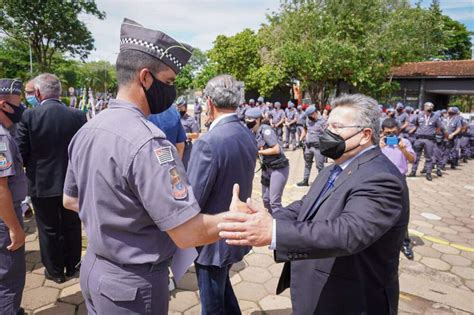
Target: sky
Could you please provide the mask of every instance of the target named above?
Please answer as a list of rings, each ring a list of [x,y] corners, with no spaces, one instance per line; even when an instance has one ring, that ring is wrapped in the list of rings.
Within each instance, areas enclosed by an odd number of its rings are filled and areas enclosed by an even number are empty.
[[[278,10],[280,1],[275,0],[127,0],[96,0],[98,8],[106,13],[106,19],[102,20],[89,16],[81,17],[92,33],[95,40],[95,49],[89,56],[88,61],[107,60],[114,64],[119,48],[120,25],[124,17],[134,20],[148,28],[155,29],[162,31],[179,41],[187,43],[202,50],[207,50],[211,48],[217,35],[231,36],[247,28],[258,30],[261,24],[266,22],[266,14]],[[440,0],[443,13],[448,15],[452,18],[465,24],[470,31],[474,31],[474,0]],[[421,5],[428,7],[432,0],[423,0]],[[415,0],[410,1],[415,4]]]

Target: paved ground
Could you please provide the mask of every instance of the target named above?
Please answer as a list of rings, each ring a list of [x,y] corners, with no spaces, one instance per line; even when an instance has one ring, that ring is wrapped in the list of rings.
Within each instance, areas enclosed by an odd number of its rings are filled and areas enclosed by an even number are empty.
[[[415,258],[412,262],[401,257],[400,276],[401,281],[400,314],[474,314],[473,292],[474,288],[474,271],[473,267],[474,253],[474,160],[468,164],[464,164],[457,170],[445,172],[442,178],[435,177],[431,183],[420,177],[408,179],[411,197],[411,212],[410,233],[415,242]],[[244,314],[291,314],[291,303],[288,290],[278,297],[274,293],[282,265],[274,263],[271,252],[265,248],[256,248],[239,264],[235,265],[232,271],[232,282]],[[44,279],[34,219],[26,223],[28,235],[26,247],[27,253],[27,279],[22,306],[31,314],[86,314],[78,280],[73,279],[61,285]],[[173,292],[170,304],[170,314],[200,314],[197,286],[194,272],[192,267]],[[284,205],[296,200],[306,193],[307,189],[299,188],[294,184],[302,178],[304,161],[301,151],[287,153],[291,161],[291,171],[284,197]],[[259,198],[260,194],[259,175],[254,180],[254,197]]]

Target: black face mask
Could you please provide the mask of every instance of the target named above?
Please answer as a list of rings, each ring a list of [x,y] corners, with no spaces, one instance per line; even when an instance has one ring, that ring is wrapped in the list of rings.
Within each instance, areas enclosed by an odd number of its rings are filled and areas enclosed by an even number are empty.
[[[426,112],[430,113],[434,110],[431,109],[427,109],[429,110],[426,110]]]
[[[346,146],[345,142],[361,132],[363,130],[360,130],[351,136],[346,139],[343,138],[339,135],[330,131],[329,129],[326,129],[320,137],[319,142],[320,153],[325,156],[333,159],[337,159],[341,157],[344,153],[349,152],[355,149],[360,146],[360,144],[351,149],[346,151]]]
[[[186,113],[186,111],[179,111],[179,112],[182,118]]]
[[[16,106],[8,102],[6,102],[14,111],[13,113],[9,113],[5,111],[4,110],[4,114],[13,122],[11,123],[16,123],[20,122],[22,115],[25,109],[25,107],[23,104],[19,104],[19,106]]]
[[[448,112],[449,117],[450,116],[454,116],[455,113],[453,112]]]
[[[166,84],[155,78],[151,72],[149,72],[153,79],[153,82],[149,89],[147,90],[142,86],[147,99],[151,114],[157,114],[163,112],[169,108],[173,103],[176,97],[176,90],[174,86]]]
[[[310,119],[308,120],[315,121],[316,119],[316,118],[312,116],[307,117]]]
[[[251,130],[254,128],[257,122],[258,121],[254,120],[252,121],[248,121],[246,122],[246,126]]]

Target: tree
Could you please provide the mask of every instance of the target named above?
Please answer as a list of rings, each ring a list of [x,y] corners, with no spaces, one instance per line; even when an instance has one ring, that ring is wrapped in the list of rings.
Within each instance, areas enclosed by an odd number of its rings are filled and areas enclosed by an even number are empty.
[[[446,39],[444,43],[444,47],[439,54],[441,59],[448,60],[456,60],[471,59],[471,48],[470,33],[467,29],[465,25],[459,22],[452,19],[448,16],[445,15],[442,17],[443,21],[443,27],[446,34]]]
[[[30,44],[34,58],[37,62],[40,71],[42,72],[50,70],[55,54],[68,54],[72,57],[78,57],[84,60],[93,48],[94,39],[84,23],[78,19],[79,14],[89,14],[103,20],[105,16],[104,12],[99,11],[94,1],[73,1],[51,0],[39,1],[17,0],[0,0],[0,31],[22,43]]]
[[[411,8],[409,2],[405,0],[292,0],[282,2],[280,10],[268,17],[268,24],[263,26],[259,33],[263,48],[268,52],[267,63],[291,80],[299,80],[315,102],[325,103],[329,95],[334,89],[338,81],[346,81],[361,91],[377,96],[390,89],[390,84],[385,83],[391,67],[407,61],[423,60],[439,50],[444,37],[441,18],[432,10],[427,10],[419,7]]]
[[[197,48],[195,48],[191,57],[188,63],[182,70],[176,78],[175,84],[178,94],[182,94],[188,90],[196,88],[195,83],[195,79],[198,74],[203,71],[208,61],[207,54]]]
[[[81,87],[92,88],[93,91],[100,92],[104,92],[117,89],[116,73],[114,65],[112,65],[107,61],[95,61],[93,62],[83,63],[80,67],[79,71],[78,86],[74,87]]]

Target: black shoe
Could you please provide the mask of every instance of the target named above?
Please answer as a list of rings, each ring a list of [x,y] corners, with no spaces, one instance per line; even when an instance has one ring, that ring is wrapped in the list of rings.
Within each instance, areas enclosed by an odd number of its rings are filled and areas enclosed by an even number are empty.
[[[456,169],[456,167],[454,163],[452,163],[450,168],[452,169]]]
[[[419,173],[423,174],[426,174],[426,169],[422,169],[423,170]]]
[[[466,157],[464,157],[463,160],[464,163],[467,163],[468,162]]]
[[[440,169],[437,169],[436,174],[438,177],[442,177],[442,173]]]
[[[298,183],[297,184],[298,187],[309,186],[308,180],[304,180]]]
[[[446,167],[444,166],[442,167],[441,168],[442,171],[446,171]]]
[[[426,179],[429,181],[432,181],[432,177],[431,174],[427,173],[426,175]]]
[[[403,254],[404,254],[407,259],[412,260],[413,260],[414,256],[413,250],[411,248],[409,244],[403,244],[401,250]]]
[[[20,307],[16,314],[17,315],[24,315],[25,313],[24,309]]]
[[[408,175],[406,176],[408,177],[416,177],[416,173],[417,172],[413,171]]]
[[[66,271],[66,278],[73,278],[78,276],[79,272],[78,270],[68,270],[70,271]]]
[[[44,272],[45,278],[59,284],[63,283],[67,280],[66,279],[64,275],[55,276],[51,275],[45,268]]]

